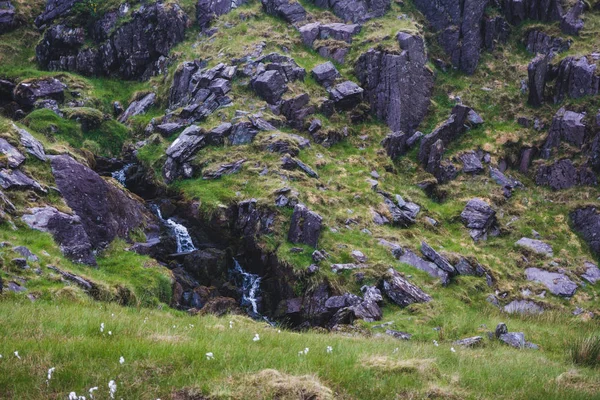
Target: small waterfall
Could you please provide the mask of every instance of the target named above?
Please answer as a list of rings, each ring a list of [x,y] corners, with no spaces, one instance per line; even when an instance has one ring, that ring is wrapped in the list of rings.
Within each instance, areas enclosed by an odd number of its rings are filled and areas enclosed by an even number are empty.
[[[162,216],[159,206],[154,206],[154,209],[158,217],[168,225],[171,229],[176,239],[177,247],[177,253],[182,253],[191,252],[196,250],[191,237],[186,227],[176,222],[171,218],[165,220]]]
[[[131,168],[133,164],[126,164],[123,168],[119,170],[112,173],[111,176],[116,180],[123,186],[125,187],[126,179],[126,175],[127,171]]]
[[[232,272],[238,285],[242,290],[242,301],[241,303],[242,307],[247,307],[249,315],[254,318],[258,318],[261,316],[259,312],[258,305],[260,290],[260,285],[261,279],[258,275],[249,273],[244,270],[236,259],[234,259],[234,268]]]

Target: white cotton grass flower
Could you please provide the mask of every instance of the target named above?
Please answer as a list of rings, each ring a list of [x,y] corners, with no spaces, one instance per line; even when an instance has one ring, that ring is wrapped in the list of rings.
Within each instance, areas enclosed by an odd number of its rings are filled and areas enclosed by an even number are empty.
[[[94,396],[93,393],[98,390],[98,387],[94,387],[90,388],[88,392],[89,392],[90,399],[94,400]]]
[[[121,356],[119,360],[119,362],[122,366],[125,362],[125,360],[123,356]]]
[[[232,329],[233,327],[233,321],[229,321],[229,328]]]
[[[101,323],[100,326],[100,332],[103,333],[105,328],[105,324],[103,323]]]
[[[456,353],[456,349],[455,351],[454,347],[452,347],[450,348],[451,352]]]
[[[329,354],[333,353],[333,350],[332,346],[327,346],[326,350],[327,354]]]
[[[18,351],[15,351],[14,354],[17,359],[21,360],[21,358]]]
[[[108,335],[111,336],[112,336],[112,331],[108,331]]]
[[[256,342],[260,340],[259,334],[257,333],[256,333],[253,339],[254,342]]]
[[[3,357],[1,353],[0,355],[0,359],[4,358]]]
[[[212,352],[208,352],[207,354],[206,352],[206,356],[207,360],[214,360],[214,354]]]
[[[108,385],[110,397],[112,399],[114,399],[114,396],[117,390],[117,386],[115,381],[113,380],[111,380]]]
[[[435,340],[433,340],[433,344],[437,347],[439,346],[438,342]]]
[[[393,351],[393,355],[394,354],[398,353],[399,349],[397,346]]]
[[[299,351],[299,355],[307,355],[309,351],[309,348],[305,348],[304,350]]]
[[[53,372],[55,371],[55,367],[53,367],[49,369],[47,375],[47,379],[50,380],[51,380]]]
[[[70,392],[69,395],[68,399],[71,400],[78,400],[76,392]]]

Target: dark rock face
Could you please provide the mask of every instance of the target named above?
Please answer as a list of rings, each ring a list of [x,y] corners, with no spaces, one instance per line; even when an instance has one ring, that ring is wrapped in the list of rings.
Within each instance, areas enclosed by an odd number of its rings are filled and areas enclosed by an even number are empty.
[[[588,61],[587,57],[582,57],[578,59],[574,57],[567,57],[560,62],[557,66],[553,68],[552,77],[555,77],[554,102],[556,104],[561,102],[567,97],[575,99],[598,94],[599,89],[600,79],[596,74],[596,63]]]
[[[477,115],[472,109],[463,105],[456,105],[453,109],[450,117],[431,133],[422,138],[418,158],[419,162],[423,164],[427,168],[430,156],[430,152],[433,144],[440,139],[445,147],[465,132],[468,126],[478,125],[480,122],[474,123],[471,120],[475,121],[474,115]]]
[[[422,242],[421,251],[426,258],[430,260],[435,264],[442,270],[451,275],[456,275],[457,272],[453,265],[444,257],[441,255],[425,242]]]
[[[198,0],[196,7],[196,13],[197,21],[201,29],[204,30],[209,27],[209,26],[212,21],[220,16],[228,13],[246,2],[243,0]]]
[[[180,135],[171,145],[166,152],[167,160],[163,168],[163,174],[165,181],[169,183],[181,176],[191,177],[192,173],[192,168],[189,164],[189,162],[196,152],[207,145],[206,132],[194,124],[183,131]]]
[[[458,174],[458,171],[452,163],[442,161],[445,150],[444,142],[440,139],[430,146],[429,157],[427,162],[426,171],[431,173],[436,178],[438,183],[443,184],[455,179]]]
[[[30,228],[51,233],[66,257],[76,262],[91,265],[95,265],[95,258],[93,254],[93,247],[79,217],[70,215],[60,212],[54,208],[50,207],[29,209],[29,214],[23,215],[22,219]]]
[[[42,40],[35,50],[38,62],[42,68],[55,71],[61,70],[80,73],[84,75],[115,75],[125,79],[146,79],[155,74],[160,68],[160,59],[167,57],[172,47],[183,40],[188,21],[187,14],[176,4],[164,4],[158,2],[154,4],[144,5],[130,16],[131,20],[119,27],[110,35],[95,37],[93,47],[84,47],[85,35],[81,28],[71,29],[64,25],[56,25],[47,30]],[[103,18],[113,18],[109,21],[105,21],[105,32],[109,32],[116,24],[115,13],[109,13]]]
[[[365,97],[370,104],[372,113],[386,122],[392,131],[396,132],[401,131],[412,134],[426,115],[430,104],[430,99],[433,87],[433,73],[426,67],[427,57],[425,50],[423,38],[416,35],[400,32],[397,37],[402,51],[399,55],[372,49],[362,55],[358,60],[355,66],[355,73],[365,91]]]
[[[234,162],[221,165],[217,170],[213,171],[208,171],[203,174],[203,179],[208,180],[221,178],[224,175],[228,175],[236,173],[240,171],[243,165],[247,160],[245,159],[241,159]]]
[[[395,160],[404,155],[408,151],[409,147],[407,143],[408,138],[408,134],[401,132],[395,132],[386,136],[381,143],[385,149],[388,156],[393,160]]]
[[[506,198],[510,198],[512,196],[512,192],[517,188],[524,188],[523,184],[517,180],[513,178],[509,177],[503,173],[497,168],[489,166],[490,176],[495,183],[499,185],[503,188],[503,193]]]
[[[347,111],[352,109],[362,102],[364,90],[355,83],[351,81],[346,81],[339,84],[329,90],[329,94],[330,98],[334,103],[335,108],[342,111]]]
[[[401,196],[397,195],[395,200],[391,195],[383,192],[380,192],[384,199],[385,206],[387,207],[392,219],[392,225],[403,227],[408,227],[414,224],[417,216],[420,211],[420,207],[418,204],[404,201]]]
[[[402,307],[405,307],[415,303],[425,303],[430,301],[433,299],[421,289],[408,281],[392,268],[388,269],[388,278],[384,279],[382,286],[384,292],[388,298],[396,304]]]
[[[442,0],[434,2],[429,0],[414,0],[415,5],[424,15],[437,33],[439,43],[446,53],[451,57],[452,65],[468,74],[472,74],[476,69],[484,42],[484,35],[482,27],[483,13],[489,0],[467,0],[463,2],[459,2],[452,0]]]
[[[282,168],[288,170],[294,170],[298,169],[305,173],[308,176],[312,178],[318,179],[319,175],[311,168],[307,165],[301,161],[288,155],[284,155],[281,160],[282,162]]]
[[[67,86],[55,78],[45,78],[26,82],[22,82],[15,87],[14,92],[14,98],[16,102],[23,107],[28,108],[32,108],[38,100],[45,99],[51,99],[60,102],[64,102],[64,92]]]
[[[512,24],[516,25],[528,19],[531,20],[546,22],[559,21],[563,14],[562,4],[560,0],[501,0],[501,8],[507,20]]]
[[[483,28],[484,48],[489,51],[493,51],[496,47],[497,43],[506,43],[509,37],[510,31],[510,26],[504,18],[500,16],[490,17],[485,16],[483,20]]]
[[[542,157],[548,159],[550,158],[552,149],[553,149],[559,146],[561,141],[567,142],[579,148],[581,148],[584,142],[586,134],[586,126],[584,122],[585,113],[578,113],[561,108],[554,116],[546,141],[542,149]]]
[[[546,84],[546,80],[548,69],[549,55],[540,54],[532,60],[528,66],[529,95],[528,99],[528,103],[534,107],[538,107],[542,105],[544,101],[544,96]]]
[[[287,90],[286,82],[283,76],[277,70],[270,70],[262,73],[257,76],[251,81],[251,85],[257,95],[270,104],[275,104],[280,101],[282,96]]]
[[[78,0],[46,0],[46,4],[44,12],[36,18],[35,23],[36,27],[41,27],[59,17],[61,17],[67,14]]]
[[[0,138],[0,156],[3,156],[4,160],[0,161],[0,165],[6,164],[10,168],[16,168],[20,166],[25,160],[25,156],[19,152],[16,148],[3,138]]]
[[[7,32],[16,28],[18,24],[16,20],[15,9],[13,5],[12,5],[10,1],[0,1],[0,34]]]
[[[292,24],[302,21],[306,19],[306,12],[302,5],[296,1],[286,0],[262,0],[262,5],[265,12],[271,15],[279,17]]]
[[[327,88],[333,85],[336,80],[341,76],[337,69],[335,67],[332,62],[328,62],[321,64],[317,65],[311,72],[312,75],[319,84]]]
[[[287,119],[287,124],[296,129],[302,129],[304,126],[304,121],[309,115],[314,114],[316,110],[314,106],[309,105],[310,101],[309,95],[305,93],[292,98],[282,100],[278,111]]]
[[[486,240],[488,233],[493,234],[497,234],[498,232],[496,213],[487,203],[482,200],[476,198],[470,200],[465,207],[460,216],[463,223],[470,231],[470,234],[474,241]]]
[[[350,0],[346,1],[326,0],[314,0],[315,5],[324,8],[330,8],[334,14],[344,21],[351,21],[354,23],[361,23],[373,18],[377,18],[383,16],[390,7],[390,0]]]
[[[565,40],[564,38],[551,36],[541,31],[533,29],[527,32],[525,42],[526,48],[530,53],[537,54],[541,54],[558,53],[566,51],[570,48],[572,41],[570,40]]]
[[[154,104],[156,97],[156,93],[150,93],[137,100],[133,101],[119,118],[119,122],[123,123],[127,122],[129,118],[146,113]]]
[[[590,206],[574,210],[569,215],[572,225],[572,229],[580,235],[588,244],[595,255],[600,255],[600,215],[595,207]]]
[[[139,227],[153,219],[141,203],[131,198],[122,190],[108,183],[92,170],[76,161],[67,155],[52,156],[51,161],[52,171],[56,184],[67,204],[80,219],[91,244],[95,249],[105,247],[116,237],[127,237],[130,231]]]
[[[293,243],[299,243],[308,245],[316,248],[318,243],[319,238],[322,227],[322,217],[315,213],[308,210],[303,204],[297,204],[294,209],[291,221],[290,229],[288,235],[288,240]]]
[[[221,107],[230,104],[232,100],[226,95],[230,89],[230,82],[237,71],[236,67],[220,64],[210,69],[206,68],[204,63],[197,61],[184,62],[175,73],[169,95],[169,107],[171,111],[167,113],[164,123],[170,122],[188,125],[197,121],[201,121]]]
[[[519,349],[523,349],[527,348],[534,349],[538,349],[538,346],[525,340],[525,335],[521,332],[508,332],[508,333],[500,335],[499,340],[512,347]]]
[[[304,25],[298,29],[300,33],[304,44],[315,49],[321,56],[332,59],[341,64],[345,63],[345,57],[349,50],[349,45],[352,41],[353,37],[361,32],[361,25],[357,24],[351,24],[335,23],[323,24],[319,22],[315,22]],[[318,46],[314,46],[316,40],[320,41]]]
[[[536,176],[536,185],[548,186],[555,191],[570,188],[574,186],[593,186],[597,185],[597,180],[595,174],[585,166],[575,167],[570,159],[562,159],[550,165],[542,165],[538,168]]]
[[[36,139],[26,130],[20,128],[13,124],[13,129],[15,129],[19,135],[21,144],[25,148],[27,152],[35,157],[41,161],[46,161],[47,159],[44,149],[43,145]]]
[[[471,151],[462,154],[459,158],[463,164],[463,172],[469,174],[481,174],[484,170],[483,165],[480,158],[478,154],[473,151]]]
[[[581,17],[586,7],[584,1],[580,0],[561,18],[560,26],[561,30],[565,33],[571,35],[578,35],[581,30],[584,26],[584,22]]]
[[[7,190],[16,190],[20,191],[25,190],[32,190],[41,193],[46,193],[47,191],[36,181],[24,173],[20,170],[0,169],[0,188]]]
[[[600,270],[597,265],[594,264],[589,262],[585,263],[586,272],[581,275],[581,278],[585,279],[587,281],[592,285],[599,281],[600,281]]]
[[[437,266],[435,263],[425,260],[410,250],[404,250],[396,248],[391,250],[392,252],[399,262],[404,263],[427,273],[434,278],[439,278],[444,286],[448,285],[450,282],[450,274]]]
[[[526,268],[525,273],[527,280],[539,282],[548,288],[552,294],[564,297],[572,297],[575,293],[577,289],[577,285],[566,276],[565,274],[546,271],[536,268]]]

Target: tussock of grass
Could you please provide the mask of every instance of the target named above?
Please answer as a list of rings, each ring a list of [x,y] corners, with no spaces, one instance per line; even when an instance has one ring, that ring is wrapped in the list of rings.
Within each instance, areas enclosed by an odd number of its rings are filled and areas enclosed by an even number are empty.
[[[269,399],[292,400],[301,399],[324,400],[334,400],[334,395],[333,391],[321,383],[317,376],[309,375],[298,376],[286,374],[274,369],[266,369],[242,379],[242,384],[238,392],[231,397],[235,399]]]
[[[592,367],[596,367],[600,366],[600,335],[595,335],[591,336],[578,338],[569,345],[569,354],[573,363],[580,365]]]
[[[435,359],[409,359],[405,360],[392,358],[387,356],[369,356],[362,360],[362,362],[366,367],[384,372],[402,373],[413,374],[417,374],[425,378],[439,375],[439,370],[437,367]]]

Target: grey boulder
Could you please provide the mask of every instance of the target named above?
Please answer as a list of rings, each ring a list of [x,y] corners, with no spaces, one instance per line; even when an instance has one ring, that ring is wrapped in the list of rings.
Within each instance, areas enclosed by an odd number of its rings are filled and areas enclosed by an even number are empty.
[[[546,271],[536,268],[526,268],[525,273],[527,280],[541,283],[549,289],[552,294],[564,297],[572,297],[575,293],[577,289],[577,285],[566,276],[565,274]]]

